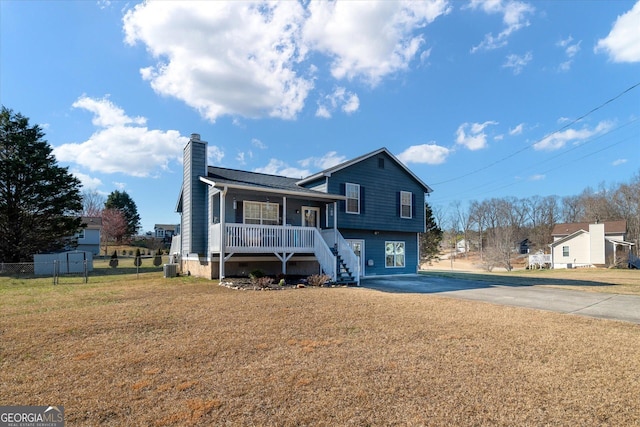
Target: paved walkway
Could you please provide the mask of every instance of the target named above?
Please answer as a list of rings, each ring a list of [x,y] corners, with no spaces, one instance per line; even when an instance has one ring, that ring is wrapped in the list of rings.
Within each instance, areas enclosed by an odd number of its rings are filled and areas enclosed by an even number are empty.
[[[640,296],[590,292],[531,286],[512,286],[481,281],[423,275],[361,278],[361,287],[388,292],[415,293],[434,293],[449,297],[488,302],[497,304],[530,308],[557,312],[624,321],[640,324]]]

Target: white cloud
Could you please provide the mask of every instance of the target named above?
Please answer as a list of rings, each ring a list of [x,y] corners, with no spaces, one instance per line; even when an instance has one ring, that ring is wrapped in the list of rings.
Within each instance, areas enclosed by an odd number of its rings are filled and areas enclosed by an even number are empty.
[[[267,149],[267,146],[260,140],[256,138],[251,139],[251,143],[253,146],[262,150]]]
[[[314,83],[296,73],[295,66],[305,58],[306,48],[301,41],[301,28],[304,23],[305,11],[300,2],[222,2],[182,1],[178,2],[146,2],[139,4],[126,13],[123,20],[127,43],[131,45],[141,42],[158,61],[155,65],[142,69],[141,73],[157,93],[177,98],[199,111],[202,116],[214,122],[219,115],[239,115],[247,117],[267,116],[288,119],[295,118]]]
[[[406,164],[413,163],[421,163],[434,165],[444,163],[451,151],[447,148],[434,144],[423,144],[411,146],[397,156],[399,160]]]
[[[76,178],[80,180],[83,189],[88,190],[95,190],[100,187],[103,183],[99,178],[95,178],[81,172],[75,170],[71,172]]]
[[[535,150],[544,150],[551,151],[563,148],[568,143],[579,144],[595,136],[603,134],[612,129],[613,123],[609,121],[602,121],[595,126],[594,128],[590,129],[586,126],[581,129],[567,129],[547,136],[533,145]]]
[[[509,129],[509,135],[512,136],[518,135],[522,134],[522,133],[524,129],[524,123],[519,123],[515,128],[511,129]]]
[[[142,117],[131,118],[120,108],[107,99],[94,99],[83,96],[74,103],[73,107],[87,110],[95,114],[92,123],[99,128],[86,141],[79,143],[66,143],[54,148],[54,154],[59,161],[75,163],[92,171],[108,173],[122,173],[126,175],[144,177],[157,173],[159,169],[167,169],[170,161],[181,159],[183,148],[189,138],[181,136],[179,132],[174,130],[165,131],[148,129],[144,124],[147,120]],[[217,147],[210,147],[208,151],[215,153]]]
[[[246,164],[245,155],[245,153],[243,152],[239,152],[236,157],[236,161],[241,164],[244,165]]]
[[[487,136],[483,129],[490,125],[497,125],[498,123],[494,121],[487,121],[483,123],[464,123],[460,125],[456,132],[456,143],[464,146],[473,151],[485,148],[487,145]]]
[[[451,9],[445,0],[414,1],[402,2],[397,1],[338,2],[322,0],[315,2],[286,1],[282,2],[214,2],[192,1],[168,2],[143,2],[128,10],[123,19],[125,41],[130,45],[143,44],[155,59],[155,63],[141,69],[141,75],[157,93],[181,100],[212,122],[222,115],[256,118],[267,116],[292,120],[302,110],[319,72],[318,65],[309,63],[310,53],[324,54],[313,59],[331,58],[331,74],[337,79],[361,78],[373,86],[389,74],[408,68],[409,64],[420,52],[424,43],[422,36],[414,33]],[[358,109],[359,101],[353,96],[343,107],[347,114]]]
[[[332,112],[339,108],[345,113],[350,114],[358,110],[360,104],[357,94],[348,91],[343,87],[337,87],[332,94],[327,95],[318,102],[318,108],[316,111],[316,117],[331,118]]]
[[[502,14],[505,27],[496,37],[491,33],[486,34],[483,41],[471,49],[472,53],[480,51],[494,50],[507,45],[509,36],[516,31],[522,28],[531,25],[526,17],[534,12],[535,8],[529,4],[524,2],[508,0],[471,0],[470,4],[465,8],[474,9],[480,9],[488,14]]]
[[[220,164],[225,154],[224,154],[223,150],[216,146],[211,145],[207,145],[207,156],[208,164]]]
[[[631,10],[617,18],[609,34],[605,38],[598,40],[594,50],[595,53],[603,52],[607,53],[612,61],[617,62],[640,62],[640,1],[638,1]]]
[[[342,2],[324,1],[311,2],[308,6],[309,16],[304,29],[305,40],[312,49],[322,52],[333,58],[331,73],[337,79],[362,77],[374,87],[384,76],[407,68],[410,61],[419,54],[424,41],[422,36],[414,35],[414,31],[434,21],[437,17],[447,14],[451,9],[446,0],[431,0],[429,1],[346,1]]]
[[[309,157],[298,162],[304,168],[308,168],[312,166],[321,170],[327,169],[336,165],[342,163],[347,160],[345,156],[338,155],[336,151],[331,151],[320,157]]]
[[[627,163],[628,159],[618,159],[613,162],[612,163],[613,166],[618,166]]]
[[[98,127],[103,127],[122,126],[131,124],[140,125],[146,124],[146,119],[142,117],[136,117],[134,118],[128,117],[122,109],[111,102],[107,96],[101,99],[93,99],[84,95],[72,104],[72,107],[84,109],[95,114],[91,123]]]
[[[576,42],[578,43],[573,43],[573,36],[568,36],[568,37],[557,42],[556,46],[563,48],[568,59],[560,64],[558,69],[564,72],[569,71],[573,62],[573,59],[580,50],[581,41]]]
[[[514,54],[508,55],[504,64],[503,65],[504,68],[512,68],[514,75],[520,74],[522,70],[533,58],[532,52],[528,52],[523,55],[518,55]]]
[[[531,181],[537,181],[544,180],[546,177],[546,175],[542,174],[536,174],[529,177],[530,182]]]
[[[266,166],[254,169],[254,172],[291,177],[294,178],[301,178],[310,175],[309,171],[305,169],[300,169],[293,167],[291,167],[283,161],[275,159],[270,159],[269,163]]]
[[[111,183],[119,190],[123,190],[125,189],[127,184],[123,182],[119,182],[115,181]]]

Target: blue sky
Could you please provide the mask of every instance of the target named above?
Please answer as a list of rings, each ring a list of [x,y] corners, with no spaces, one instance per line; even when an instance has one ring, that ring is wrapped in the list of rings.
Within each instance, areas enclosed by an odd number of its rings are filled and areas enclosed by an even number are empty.
[[[435,191],[427,201],[435,208],[446,211],[454,204],[497,197],[562,196],[579,194],[584,188],[627,182],[640,171],[640,11],[640,1],[516,1],[496,0],[401,2],[203,2],[33,1],[0,0],[0,103],[42,126],[59,162],[81,179],[85,188],[107,194],[116,189],[127,191],[137,204],[144,230],[152,230],[155,223],[178,223],[179,217],[174,211],[181,183],[183,146],[192,132],[209,142],[210,165],[302,177],[385,146]]]

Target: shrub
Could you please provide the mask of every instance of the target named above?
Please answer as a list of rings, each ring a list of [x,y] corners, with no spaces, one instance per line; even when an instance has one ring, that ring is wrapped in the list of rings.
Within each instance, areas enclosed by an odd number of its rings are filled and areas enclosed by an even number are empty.
[[[258,288],[262,289],[270,287],[272,283],[272,279],[269,277],[252,277],[251,280],[252,284]]]
[[[161,265],[162,263],[162,257],[160,251],[158,251],[155,256],[153,260],[153,265],[157,267]]]
[[[308,277],[307,280],[308,284],[312,286],[322,286],[327,283],[331,281],[331,277],[327,275],[323,274],[318,274],[320,275],[313,275]]]
[[[139,247],[136,251],[135,255],[134,264],[137,268],[138,267],[140,266],[142,262],[141,257],[141,253]]]
[[[249,276],[252,281],[255,279],[263,278],[265,275],[263,271],[258,269],[257,269],[250,272]]]
[[[118,258],[117,251],[114,250],[114,251],[109,262],[109,266],[113,268],[117,267],[118,265]]]

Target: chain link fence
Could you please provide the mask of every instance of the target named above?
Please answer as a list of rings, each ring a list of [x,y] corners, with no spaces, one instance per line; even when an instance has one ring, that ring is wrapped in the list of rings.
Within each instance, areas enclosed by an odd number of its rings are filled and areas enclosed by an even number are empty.
[[[137,258],[133,256],[120,256],[115,260],[110,257],[95,256],[89,264],[85,261],[72,262],[61,264],[54,261],[50,262],[28,263],[0,263],[0,276],[5,277],[28,278],[37,278],[52,277],[56,284],[59,277],[80,277],[85,281],[92,276],[102,276],[162,272],[165,264],[175,263],[175,259],[170,256],[144,256]]]

